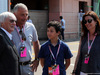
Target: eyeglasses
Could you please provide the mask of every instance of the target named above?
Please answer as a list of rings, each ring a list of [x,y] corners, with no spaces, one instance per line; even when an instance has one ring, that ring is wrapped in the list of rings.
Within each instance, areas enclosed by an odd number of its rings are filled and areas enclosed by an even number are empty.
[[[19,31],[19,32],[22,36],[22,40],[25,41],[26,41],[26,37],[22,30]]]
[[[16,20],[11,19],[10,22],[12,23],[16,22]]]
[[[86,22],[90,23],[94,20],[92,19],[87,19],[89,20],[84,20],[84,24],[88,23]]]

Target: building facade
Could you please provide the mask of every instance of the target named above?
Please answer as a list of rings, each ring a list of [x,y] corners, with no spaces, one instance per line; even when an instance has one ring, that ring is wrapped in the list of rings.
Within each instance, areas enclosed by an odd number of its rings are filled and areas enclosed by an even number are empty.
[[[37,30],[39,37],[39,39],[46,39],[47,37],[46,33],[47,31],[47,26],[46,26],[49,21],[54,20],[60,21],[59,16],[63,16],[66,22],[65,35],[65,39],[69,39],[72,38],[70,39],[78,38],[79,36],[80,28],[78,14],[81,9],[82,9],[84,13],[88,11],[94,9],[92,8],[91,7],[93,3],[91,2],[94,0],[33,0],[31,3],[31,0],[30,1],[28,0],[11,0],[11,9],[13,9],[13,6],[17,3],[21,3],[19,2],[26,4],[28,6],[29,10],[29,15],[30,15],[33,22]]]

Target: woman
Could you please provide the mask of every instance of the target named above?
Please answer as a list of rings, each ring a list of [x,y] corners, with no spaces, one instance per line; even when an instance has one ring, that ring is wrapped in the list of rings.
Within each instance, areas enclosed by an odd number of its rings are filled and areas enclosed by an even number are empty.
[[[75,64],[74,69],[72,74],[75,75],[100,75],[100,22],[98,17],[96,13],[92,11],[90,11],[84,14],[86,15],[83,16],[82,25],[82,34],[83,34],[81,38],[78,52]]]

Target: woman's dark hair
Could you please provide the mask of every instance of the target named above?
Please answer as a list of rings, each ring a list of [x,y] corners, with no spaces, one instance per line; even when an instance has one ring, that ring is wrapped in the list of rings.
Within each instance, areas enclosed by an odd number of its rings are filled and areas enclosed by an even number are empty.
[[[83,15],[82,24],[82,33],[83,33],[82,37],[83,37],[87,36],[88,30],[85,25],[84,20],[85,22],[85,17],[88,16],[92,17],[94,21],[96,21],[97,22],[96,27],[94,34],[97,33],[99,36],[100,32],[100,23],[99,18],[96,13],[92,11],[89,11]]]
[[[51,26],[55,28],[56,32],[60,31],[61,33],[61,27],[60,22],[56,21],[51,21],[47,24],[47,28],[50,28]]]

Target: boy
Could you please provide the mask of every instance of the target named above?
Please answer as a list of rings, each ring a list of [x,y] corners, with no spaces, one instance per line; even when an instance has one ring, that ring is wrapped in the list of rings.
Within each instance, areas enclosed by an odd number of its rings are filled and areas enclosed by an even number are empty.
[[[66,75],[66,69],[69,67],[70,63],[70,59],[72,56],[72,55],[69,48],[68,47],[63,41],[59,40],[58,36],[60,35],[61,29],[60,23],[57,21],[52,21],[48,23],[47,26],[47,35],[49,39],[49,40],[42,45],[39,53],[40,62],[42,67],[43,67],[43,71],[42,75]],[[64,65],[64,61],[65,59],[65,63]]]

